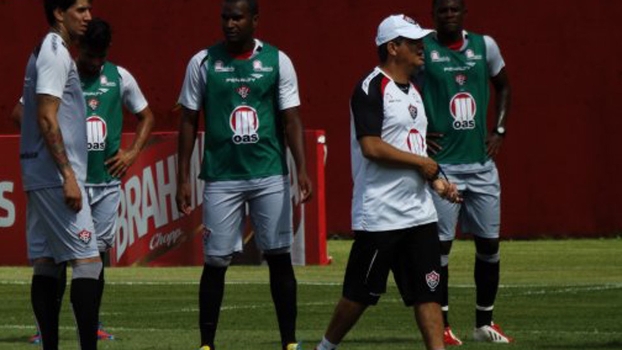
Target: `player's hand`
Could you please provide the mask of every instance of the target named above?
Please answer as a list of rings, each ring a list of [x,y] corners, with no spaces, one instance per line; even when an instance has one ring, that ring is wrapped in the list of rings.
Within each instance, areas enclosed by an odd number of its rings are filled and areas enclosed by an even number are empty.
[[[106,160],[105,163],[111,175],[118,178],[124,176],[129,167],[133,164],[136,159],[138,155],[138,152],[132,150],[128,151],[121,149],[120,148],[116,155]]]
[[[312,197],[313,191],[311,182],[309,178],[306,173],[307,172],[303,172],[298,174],[298,185],[301,197],[301,203],[307,202]]]
[[[438,164],[432,159],[427,157],[421,157],[421,163],[419,166],[419,171],[424,178],[429,181],[437,177],[439,170]]]
[[[442,148],[438,142],[438,140],[444,136],[444,134],[440,133],[433,133],[431,132],[426,134],[426,141],[428,153],[432,155],[436,154],[442,150]]]
[[[78,213],[82,208],[82,194],[79,186],[74,176],[70,176],[65,179],[63,186],[63,190],[64,198],[65,202],[69,208]]]
[[[434,190],[440,197],[445,199],[453,203],[459,203],[463,201],[463,199],[455,184],[451,183],[444,179],[438,178],[431,183],[431,185]]]
[[[188,216],[191,212],[191,205],[190,207],[191,199],[191,186],[189,182],[184,182],[180,183],[178,182],[177,186],[176,201],[177,207],[180,212]]]
[[[494,158],[499,152],[503,142],[503,136],[499,135],[495,133],[491,133],[488,135],[487,142],[487,152],[489,157]]]

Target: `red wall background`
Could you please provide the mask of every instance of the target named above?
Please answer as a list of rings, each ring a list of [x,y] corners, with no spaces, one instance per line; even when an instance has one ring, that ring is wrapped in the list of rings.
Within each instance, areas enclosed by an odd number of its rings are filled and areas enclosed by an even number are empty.
[[[503,188],[503,232],[506,237],[551,236],[596,236],[620,234],[622,230],[622,187],[617,180],[622,176],[622,158],[619,154],[621,139],[616,133],[622,128],[619,104],[614,101],[622,95],[622,66],[618,47],[622,39],[619,23],[622,2],[606,0],[568,2],[560,0],[518,0],[496,1],[468,0],[467,29],[492,35],[501,46],[513,88],[513,102],[505,145],[498,159]],[[326,130],[328,150],[326,174],[327,219],[329,232],[348,232],[350,223],[349,96],[356,81],[376,63],[374,37],[377,24],[388,14],[404,12],[430,27],[431,1],[365,0],[262,0],[258,37],[277,45],[292,58],[298,73],[302,102],[302,114],[306,127]],[[219,17],[220,0],[94,0],[94,14],[108,20],[113,26],[114,36],[110,59],[129,69],[137,78],[157,117],[159,131],[176,130],[176,115],[173,111],[187,62],[193,54],[221,37]],[[6,118],[20,95],[25,63],[30,52],[47,30],[40,0],[0,0],[0,134],[10,134],[18,131]]]

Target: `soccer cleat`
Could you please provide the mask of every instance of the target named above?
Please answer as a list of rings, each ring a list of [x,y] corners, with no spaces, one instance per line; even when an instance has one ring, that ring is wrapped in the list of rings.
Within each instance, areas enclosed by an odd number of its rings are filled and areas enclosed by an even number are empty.
[[[103,326],[104,325],[100,322],[98,326],[97,335],[98,340],[113,340],[115,339],[114,335],[111,334],[104,330]]]
[[[29,338],[28,343],[36,345],[41,344],[42,339],[41,336],[40,332],[37,331],[37,333]]]
[[[514,341],[514,339],[504,334],[500,327],[492,322],[490,326],[486,325],[478,328],[475,328],[473,332],[473,337],[475,341],[489,342],[496,343],[510,343]]]
[[[285,349],[288,350],[302,350],[302,348],[300,344],[298,343],[291,343],[287,345]]]
[[[443,341],[445,345],[450,346],[459,346],[463,344],[463,342],[454,334],[449,326],[444,328],[443,337]]]
[[[201,347],[200,346],[199,350],[211,350],[211,347],[207,345],[205,345]]]

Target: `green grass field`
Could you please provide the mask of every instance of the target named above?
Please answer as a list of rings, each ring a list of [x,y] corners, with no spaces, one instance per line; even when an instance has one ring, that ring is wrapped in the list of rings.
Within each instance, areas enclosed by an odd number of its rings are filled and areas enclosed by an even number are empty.
[[[496,305],[495,319],[517,342],[509,345],[480,344],[470,341],[474,317],[474,289],[472,280],[474,251],[471,241],[456,241],[450,264],[451,273],[450,290],[452,327],[465,342],[461,349],[489,349],[498,348],[525,349],[622,349],[622,239],[577,240],[510,241],[502,243],[502,271],[501,286]],[[197,295],[200,267],[187,268],[109,268],[101,318],[118,340],[101,342],[99,349],[197,349],[199,336],[197,325]],[[229,269],[225,296],[217,340],[218,350],[279,350],[277,328],[267,282],[267,268],[263,266],[235,266]],[[328,266],[296,267],[299,284],[299,304],[298,335],[305,349],[312,349],[323,334],[341,290],[341,282],[351,240],[332,240],[328,247],[334,262]],[[388,290],[377,307],[370,308],[339,348],[363,350],[380,349],[424,349],[410,309],[403,306],[392,280]],[[26,342],[35,329],[29,301],[30,268],[0,267],[0,349],[25,350],[38,348]],[[66,294],[61,320],[61,349],[77,349],[75,330]]]

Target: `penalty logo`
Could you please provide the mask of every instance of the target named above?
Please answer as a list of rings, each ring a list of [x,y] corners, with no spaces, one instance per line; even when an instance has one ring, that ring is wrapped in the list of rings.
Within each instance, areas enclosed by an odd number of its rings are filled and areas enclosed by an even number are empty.
[[[427,284],[431,291],[435,291],[438,286],[440,283],[440,274],[435,271],[433,271],[425,275],[426,281]]]

